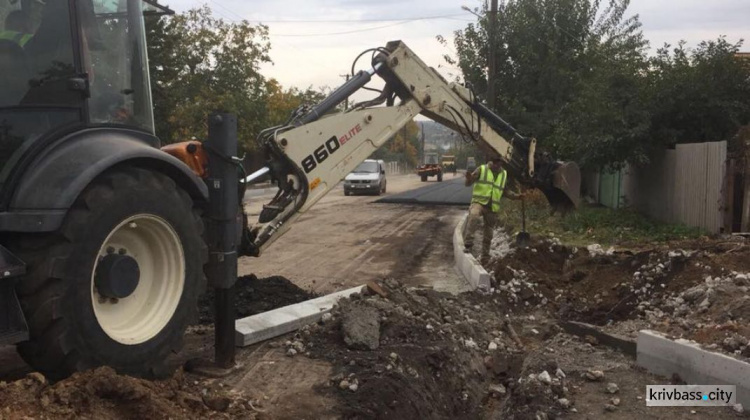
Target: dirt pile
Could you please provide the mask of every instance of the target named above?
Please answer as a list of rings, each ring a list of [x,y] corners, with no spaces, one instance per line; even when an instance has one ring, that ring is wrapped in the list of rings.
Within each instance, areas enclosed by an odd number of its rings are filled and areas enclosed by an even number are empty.
[[[190,381],[179,371],[171,379],[163,381],[150,381],[117,374],[110,368],[103,367],[92,371],[76,374],[69,378],[51,385],[38,373],[31,373],[24,379],[8,383],[0,381],[0,419],[43,418],[148,419],[177,418],[223,418],[227,416],[253,418],[256,413],[251,401],[236,393],[210,390],[197,381]]]
[[[259,279],[254,274],[237,278],[236,288],[235,303],[237,318],[241,318],[304,301],[317,297],[314,293],[306,291],[282,276],[275,276]],[[213,289],[209,288],[207,292],[200,298],[198,306],[199,324],[213,324],[214,296]]]
[[[541,323],[532,331],[519,324],[515,325],[504,315],[502,302],[493,296],[474,293],[452,295],[431,290],[406,288],[391,280],[386,280],[383,287],[386,298],[379,295],[357,296],[341,302],[323,323],[303,328],[287,345],[290,349],[303,350],[308,357],[325,359],[334,365],[336,373],[320,391],[333,396],[341,402],[341,415],[345,418],[480,418],[517,406],[532,407],[521,395],[533,396],[533,408],[511,409],[514,413],[541,412],[554,416],[566,410],[556,402],[566,395],[563,378],[556,377],[543,385],[547,391],[538,390],[539,382],[527,383],[528,374],[540,374],[544,370],[537,366],[525,367],[527,333],[545,339],[560,332],[556,325]],[[376,323],[363,322],[372,317],[379,317],[379,345],[367,347],[346,340],[354,323],[368,330]],[[557,373],[551,364],[551,375]],[[512,393],[518,400],[508,398]]]
[[[750,247],[742,238],[725,241],[709,241],[676,244],[654,249],[617,251],[593,245],[583,249],[567,247],[554,240],[536,240],[530,247],[517,249],[503,257],[493,259],[490,266],[494,283],[491,292],[507,303],[509,310],[516,315],[536,310],[544,310],[560,320],[572,320],[593,323],[620,334],[634,337],[641,328],[655,329],[682,338],[693,339],[713,349],[720,349],[738,356],[750,357],[750,295]]]
[[[286,342],[289,356],[326,360],[333,366],[333,372],[327,384],[317,387],[318,392],[338,402],[337,412],[342,418],[365,419],[396,418],[424,418],[428,419],[467,418],[545,419],[562,418],[577,413],[593,418],[664,418],[685,415],[685,410],[663,411],[655,417],[643,403],[645,385],[666,382],[634,368],[634,360],[605,346],[563,332],[554,313],[541,306],[535,309],[522,304],[523,314],[510,308],[499,292],[485,293],[472,292],[454,295],[423,289],[407,288],[392,280],[385,280],[380,294],[375,293],[344,300],[321,323],[303,328]],[[377,322],[363,322],[376,315],[379,321],[379,344],[377,348],[361,346],[346,339],[353,324],[369,332]],[[734,418],[731,409],[713,412],[714,418]]]

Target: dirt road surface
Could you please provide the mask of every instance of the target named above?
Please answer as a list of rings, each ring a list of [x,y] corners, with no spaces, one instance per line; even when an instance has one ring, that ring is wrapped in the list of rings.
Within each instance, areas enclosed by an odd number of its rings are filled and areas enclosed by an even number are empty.
[[[285,277],[304,289],[323,294],[363,284],[369,280],[379,280],[389,276],[408,279],[409,286],[430,285],[442,290],[457,291],[466,289],[464,281],[453,269],[452,233],[465,207],[459,206],[421,206],[373,203],[381,197],[370,195],[345,196],[342,187],[338,186],[319,202],[306,214],[260,258],[241,258],[239,265],[239,275],[254,274],[261,278],[277,275]],[[396,194],[437,182],[423,183],[414,175],[389,176],[386,195]],[[257,218],[263,204],[271,200],[272,194],[246,199],[246,208],[251,219]]]
[[[468,289],[466,282],[453,268],[452,233],[465,208],[444,206],[422,206],[373,203],[381,197],[369,195],[345,196],[339,185],[296,222],[292,229],[281,238],[260,258],[240,258],[239,276],[254,274],[260,278],[275,276],[285,277],[302,289],[317,294],[325,294],[363,284],[370,280],[381,281],[386,278],[397,278],[407,286],[430,286],[436,289],[455,293]],[[311,412],[317,418],[336,418],[340,414],[336,399],[317,391],[322,387],[329,388],[335,365],[326,360],[288,357],[284,341],[296,339],[293,333],[289,337],[238,350],[237,361],[243,368],[221,381],[233,389],[250,393],[253,399],[263,404],[266,418],[308,418]],[[188,335],[186,349],[177,362],[196,357],[212,357],[213,333],[209,330],[203,334],[193,333]],[[426,186],[416,176],[389,176],[386,194],[395,194]],[[269,201],[273,194],[246,198],[246,209],[250,218],[257,218],[263,204]]]

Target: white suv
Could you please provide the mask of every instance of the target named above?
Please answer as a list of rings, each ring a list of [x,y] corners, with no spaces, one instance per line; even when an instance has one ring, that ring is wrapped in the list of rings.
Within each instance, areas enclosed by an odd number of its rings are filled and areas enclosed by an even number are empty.
[[[386,192],[386,182],[385,163],[381,160],[375,160],[369,159],[364,161],[353,170],[344,180],[344,192],[347,196],[351,194],[360,192],[367,193],[374,193],[378,195]]]

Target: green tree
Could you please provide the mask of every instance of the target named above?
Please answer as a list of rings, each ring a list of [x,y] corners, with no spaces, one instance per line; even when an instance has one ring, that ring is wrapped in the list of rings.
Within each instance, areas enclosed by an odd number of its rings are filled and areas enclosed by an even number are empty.
[[[309,87],[304,91],[295,87],[287,88],[283,88],[276,79],[271,79],[266,83],[267,101],[267,120],[268,126],[273,126],[285,123],[289,118],[292,112],[303,104],[312,105],[316,104],[327,96],[321,91],[317,91]]]
[[[647,45],[637,16],[625,17],[630,0],[613,0],[606,3],[600,0],[507,0],[500,2],[495,35],[495,55],[496,111],[524,134],[536,136],[542,145],[561,157],[578,159],[581,164],[596,165],[621,161],[623,149],[629,154],[629,142],[621,135],[643,125],[644,116],[639,113],[637,103],[640,94],[638,73],[646,69],[645,50]],[[486,12],[477,24],[471,24],[455,34],[456,58],[447,57],[450,63],[460,67],[467,81],[482,98],[487,93],[488,20]]]
[[[412,120],[387,141],[384,145],[374,152],[371,159],[382,159],[388,161],[398,161],[416,167],[419,163],[418,151],[420,147],[419,133],[420,133],[418,124]]]
[[[683,41],[672,49],[666,44],[650,61],[650,70],[647,77],[648,106],[651,118],[650,135],[658,145],[673,145],[677,143],[727,140],[736,134],[740,126],[750,123],[750,62],[738,59],[735,55],[742,46],[742,41],[733,44],[721,37],[716,40],[701,42],[695,50],[688,52]]]
[[[246,21],[231,23],[213,17],[211,11],[206,5],[171,17],[151,18],[147,19],[147,32],[157,133],[165,142],[183,141],[193,137],[204,138],[208,135],[206,121],[208,114],[217,110],[238,114],[238,136],[247,150],[253,149],[256,134],[267,125],[267,101],[266,80],[259,72],[259,65],[270,60],[267,26],[253,26]]]

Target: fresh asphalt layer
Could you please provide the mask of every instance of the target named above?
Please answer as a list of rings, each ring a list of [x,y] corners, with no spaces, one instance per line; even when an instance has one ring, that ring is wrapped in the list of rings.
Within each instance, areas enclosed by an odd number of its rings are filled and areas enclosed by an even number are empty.
[[[426,182],[424,187],[400,193],[401,194],[390,195],[376,201],[378,203],[411,204],[438,205],[469,205],[471,198],[472,188],[464,186],[464,176],[459,176],[454,177],[447,176],[443,182],[438,182],[432,178]]]

